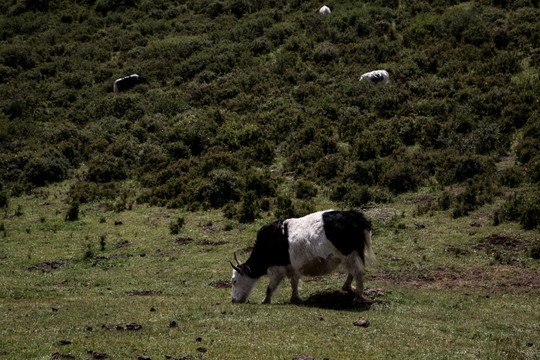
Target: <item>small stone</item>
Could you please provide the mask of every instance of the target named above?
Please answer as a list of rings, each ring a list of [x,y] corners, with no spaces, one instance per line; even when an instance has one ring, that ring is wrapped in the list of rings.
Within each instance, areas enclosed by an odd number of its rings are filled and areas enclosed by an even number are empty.
[[[368,327],[370,324],[368,320],[361,318],[360,318],[354,322],[353,321],[353,325],[361,327]]]

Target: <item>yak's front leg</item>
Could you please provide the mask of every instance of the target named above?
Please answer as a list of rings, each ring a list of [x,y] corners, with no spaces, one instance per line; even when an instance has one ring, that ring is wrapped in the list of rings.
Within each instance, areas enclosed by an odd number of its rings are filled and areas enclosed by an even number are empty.
[[[277,288],[285,276],[286,272],[282,267],[272,267],[268,269],[269,280],[269,284],[266,291],[266,295],[262,303],[265,304],[271,304],[271,298],[274,292]]]

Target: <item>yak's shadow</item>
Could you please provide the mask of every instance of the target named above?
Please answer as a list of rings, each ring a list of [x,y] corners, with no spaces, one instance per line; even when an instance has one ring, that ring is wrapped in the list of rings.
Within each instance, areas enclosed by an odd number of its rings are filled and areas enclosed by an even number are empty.
[[[346,310],[365,311],[370,309],[371,305],[378,301],[367,299],[362,302],[355,301],[355,293],[341,290],[323,290],[311,294],[309,297],[298,303],[298,305],[328,309],[339,310]]]

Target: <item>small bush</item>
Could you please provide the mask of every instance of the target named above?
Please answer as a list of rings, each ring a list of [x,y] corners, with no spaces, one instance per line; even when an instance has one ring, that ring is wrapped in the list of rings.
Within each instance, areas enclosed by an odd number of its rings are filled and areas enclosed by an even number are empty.
[[[7,208],[9,205],[9,196],[7,192],[8,191],[0,191],[0,208]]]
[[[245,193],[242,199],[242,203],[240,207],[239,214],[239,221],[242,223],[250,223],[254,221],[258,216],[258,203],[256,194],[254,191],[250,191]]]
[[[283,196],[278,196],[277,201],[277,207],[274,212],[276,218],[281,219],[286,219],[295,217],[296,213],[293,203],[291,199]]]
[[[540,227],[540,197],[537,193],[527,198],[523,205],[519,222],[522,227],[527,230],[531,230]]]
[[[389,188],[389,190],[396,194],[414,190],[417,188],[421,181],[418,171],[411,166],[405,163],[396,163],[385,173],[383,174],[382,178],[383,184]]]
[[[522,183],[523,179],[522,171],[516,167],[511,167],[501,171],[499,174],[499,183],[504,186],[512,187],[516,187]]]
[[[34,185],[39,186],[63,180],[67,177],[69,168],[69,161],[60,153],[56,149],[48,148],[37,155],[37,156],[30,159],[24,168],[24,175],[27,180]]]
[[[437,180],[444,185],[450,185],[456,183],[460,183],[477,175],[491,176],[496,170],[494,161],[490,157],[475,155],[464,155],[440,154],[446,158],[438,164],[438,168],[435,173]]]
[[[306,200],[311,199],[316,196],[318,191],[316,186],[313,182],[301,179],[299,180],[298,180],[295,187],[296,189],[296,198],[298,199],[302,199]]]
[[[472,211],[485,204],[492,202],[493,198],[499,193],[495,188],[491,179],[480,176],[476,176],[472,179],[468,180],[467,185],[464,191],[455,197],[453,207],[453,217],[455,218],[468,215]]]
[[[98,183],[105,183],[114,181],[127,179],[127,170],[125,161],[108,153],[99,153],[88,163],[88,171],[86,175],[87,180]]]
[[[170,233],[173,235],[175,235],[179,233],[179,232],[182,228],[184,226],[185,220],[183,217],[178,217],[177,219],[169,224]]]
[[[65,219],[67,221],[77,221],[79,218],[79,202],[75,201],[73,202],[72,202],[66,214]]]
[[[326,63],[331,61],[337,57],[339,52],[337,47],[333,44],[328,42],[324,42],[317,45],[314,51],[314,58],[316,62],[321,63]]]
[[[330,195],[330,199],[334,201],[341,202],[349,206],[356,207],[360,207],[364,205],[373,200],[372,194],[370,192],[368,186],[364,185],[360,185],[350,182],[346,183],[342,183],[336,186]]]
[[[538,245],[535,245],[531,248],[530,253],[531,258],[536,259],[540,259],[540,244],[536,244]]]
[[[269,171],[262,171],[254,169],[250,169],[244,177],[245,181],[246,191],[254,191],[257,197],[266,196],[275,196],[277,187],[277,183],[275,179],[273,179]]]
[[[209,205],[215,208],[219,208],[232,200],[238,200],[240,196],[239,180],[236,174],[232,171],[228,169],[219,169],[211,172],[208,179],[207,179],[200,185],[196,195],[197,200],[204,202],[208,202]]]

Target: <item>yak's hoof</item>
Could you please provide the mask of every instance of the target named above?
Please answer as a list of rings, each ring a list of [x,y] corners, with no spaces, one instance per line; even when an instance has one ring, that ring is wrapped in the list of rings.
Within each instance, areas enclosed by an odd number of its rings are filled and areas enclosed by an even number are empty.
[[[291,303],[296,304],[302,303],[302,301],[300,297],[296,296],[295,297],[291,297],[290,300]]]
[[[359,295],[361,296],[355,296],[353,303],[356,305],[370,305],[376,302],[372,299],[364,295]]]

